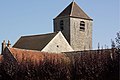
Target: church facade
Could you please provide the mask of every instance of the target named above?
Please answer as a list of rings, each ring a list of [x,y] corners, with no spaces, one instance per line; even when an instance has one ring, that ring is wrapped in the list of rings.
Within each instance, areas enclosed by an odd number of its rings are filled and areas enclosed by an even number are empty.
[[[30,50],[35,50],[43,52],[48,52],[52,53],[52,52],[56,53],[67,52],[74,51],[65,38],[61,32],[61,31],[52,33],[45,34],[35,35],[27,36],[23,36],[12,46],[15,48],[23,49]]]

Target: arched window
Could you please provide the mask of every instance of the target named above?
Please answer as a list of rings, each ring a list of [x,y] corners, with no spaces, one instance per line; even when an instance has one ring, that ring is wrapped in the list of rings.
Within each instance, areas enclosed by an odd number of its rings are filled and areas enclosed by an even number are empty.
[[[85,23],[86,22],[82,21],[80,23],[80,30],[83,31],[85,30]]]
[[[63,31],[64,27],[63,28],[64,24],[63,20],[61,20],[60,23],[60,30]]]

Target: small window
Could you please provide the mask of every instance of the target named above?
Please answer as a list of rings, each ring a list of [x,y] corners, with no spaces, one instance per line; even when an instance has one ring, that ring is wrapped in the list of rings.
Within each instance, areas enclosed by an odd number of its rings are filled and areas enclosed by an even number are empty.
[[[85,29],[85,23],[86,22],[82,21],[80,23],[80,31],[84,31]]]
[[[56,46],[59,47],[59,45]]]
[[[60,23],[60,30],[63,31],[64,27],[63,28],[64,24],[63,20],[61,20]]]

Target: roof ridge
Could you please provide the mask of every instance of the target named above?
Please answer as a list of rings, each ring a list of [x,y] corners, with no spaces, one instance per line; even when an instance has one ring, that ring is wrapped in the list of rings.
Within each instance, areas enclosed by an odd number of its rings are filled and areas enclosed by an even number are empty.
[[[43,52],[36,50],[32,50],[26,49],[14,48],[15,47],[9,48],[8,46],[8,48],[12,54],[11,49],[12,49],[24,51],[28,51],[35,52],[39,52],[43,53]]]
[[[10,52],[12,53],[11,49],[23,51],[28,51],[33,52],[44,53],[48,53],[50,52],[46,52],[35,50],[23,49],[11,47],[12,48],[8,47],[6,48],[9,49]],[[49,53],[54,54],[55,54],[57,53],[51,52]],[[2,56],[1,54],[0,56]]]
[[[33,33],[33,35],[21,36],[22,38],[25,37],[32,37],[41,36],[53,34],[57,34],[59,32],[52,32],[54,33],[50,33],[42,34],[38,34],[34,35]]]
[[[71,17],[72,15],[74,5],[74,1],[72,1],[72,5],[70,15]]]
[[[13,56],[16,61],[17,61],[17,60],[13,54],[13,53],[10,48],[11,47],[6,47],[10,52]]]
[[[87,52],[92,51],[90,52],[95,51],[102,51],[111,50],[113,49],[109,48],[107,49],[99,49],[101,50],[97,49],[93,50],[94,49],[89,50],[77,51],[69,51],[69,54],[70,53],[77,52]],[[68,53],[67,51],[62,53]]]

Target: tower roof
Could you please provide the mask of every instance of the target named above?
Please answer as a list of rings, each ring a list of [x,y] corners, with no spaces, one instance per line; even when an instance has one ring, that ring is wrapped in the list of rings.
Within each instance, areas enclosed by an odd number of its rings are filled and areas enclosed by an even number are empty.
[[[72,2],[59,14],[56,18],[61,17],[67,16],[79,18],[84,19],[93,20],[79,7],[74,1]]]

